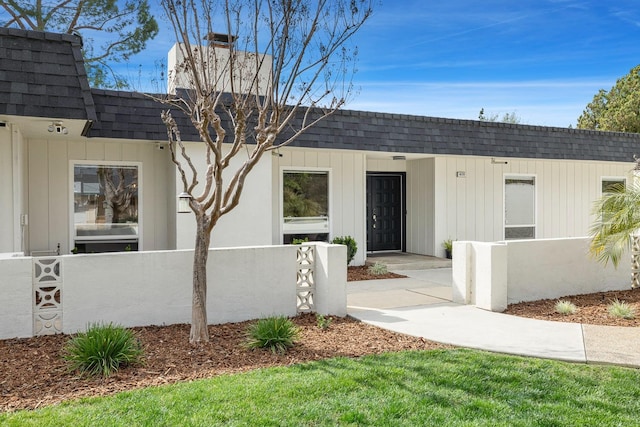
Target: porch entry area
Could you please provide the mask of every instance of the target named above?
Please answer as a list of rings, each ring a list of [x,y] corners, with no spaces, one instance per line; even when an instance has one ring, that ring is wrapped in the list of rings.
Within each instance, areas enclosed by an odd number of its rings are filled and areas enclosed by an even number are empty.
[[[375,312],[386,309],[404,308],[452,303],[452,260],[417,254],[396,252],[394,253],[376,253],[367,255],[367,264],[371,265],[377,262],[386,266],[388,270],[405,276],[401,278],[347,282],[347,304],[349,314],[356,317],[371,310]]]
[[[367,252],[383,251],[406,251],[406,172],[368,172],[366,179]]]

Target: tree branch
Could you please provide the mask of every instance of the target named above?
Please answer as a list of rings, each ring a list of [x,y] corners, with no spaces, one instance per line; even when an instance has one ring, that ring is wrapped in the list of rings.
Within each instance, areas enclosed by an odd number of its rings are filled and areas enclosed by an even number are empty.
[[[197,170],[191,159],[186,152],[186,148],[182,142],[180,135],[179,127],[172,116],[170,111],[166,110],[161,113],[161,117],[167,128],[167,130],[172,161],[177,167],[181,176],[184,191],[191,195],[198,183],[197,178]],[[184,158],[191,170],[192,176],[191,182],[188,182],[185,170],[183,168],[181,163],[177,158],[177,153],[176,144],[180,148],[181,156]]]
[[[21,29],[27,29],[27,25],[31,30],[36,30],[40,29],[28,16],[25,9],[21,7],[18,3],[13,0],[8,0],[6,1],[2,0],[0,3],[5,10],[12,16],[13,20],[8,22],[5,26],[10,26],[12,22],[16,22]]]

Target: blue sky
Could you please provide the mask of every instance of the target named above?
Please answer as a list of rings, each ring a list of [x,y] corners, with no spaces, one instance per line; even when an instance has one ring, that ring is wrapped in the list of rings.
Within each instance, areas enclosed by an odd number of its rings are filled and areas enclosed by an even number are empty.
[[[616,81],[640,62],[640,5],[637,0],[518,0],[457,0],[437,1],[415,0],[382,0],[355,40],[360,52],[354,83],[359,94],[345,107],[351,109],[468,119],[476,119],[481,108],[488,114],[516,113],[524,123],[564,127],[575,124],[583,109],[599,89],[610,89]],[[172,34],[161,19],[161,27],[166,27],[143,53],[131,59],[129,67],[143,62],[142,76],[150,75],[155,60],[163,59],[173,43]]]

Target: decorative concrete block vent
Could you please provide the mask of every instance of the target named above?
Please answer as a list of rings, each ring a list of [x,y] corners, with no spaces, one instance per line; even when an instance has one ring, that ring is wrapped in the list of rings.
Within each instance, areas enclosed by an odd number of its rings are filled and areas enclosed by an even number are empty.
[[[62,333],[62,258],[58,257],[48,257],[46,258],[33,258],[33,332],[34,336]]]
[[[314,246],[300,245],[297,251],[297,278],[296,283],[297,305],[297,313],[315,312],[315,307],[314,299],[315,287],[314,273],[315,261]]]

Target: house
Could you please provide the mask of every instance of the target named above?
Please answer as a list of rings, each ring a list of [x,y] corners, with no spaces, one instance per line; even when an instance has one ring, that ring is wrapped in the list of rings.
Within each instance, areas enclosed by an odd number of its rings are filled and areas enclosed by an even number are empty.
[[[211,241],[214,247],[281,244],[303,236],[322,239],[351,234],[360,245],[355,264],[364,263],[367,252],[396,250],[443,257],[445,239],[486,241],[585,236],[592,221],[592,204],[611,183],[627,181],[634,166],[632,154],[640,152],[640,135],[632,134],[341,110],[305,133],[290,146],[263,158],[249,178],[239,207],[219,222]],[[144,94],[89,88],[81,55],[81,40],[76,36],[0,28],[0,180],[0,253],[87,252],[178,249],[194,247],[194,215],[177,213],[178,177],[166,147],[167,133],[159,115],[163,107]],[[182,136],[196,152],[200,146],[190,126],[182,126]]]

